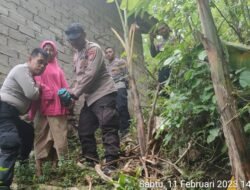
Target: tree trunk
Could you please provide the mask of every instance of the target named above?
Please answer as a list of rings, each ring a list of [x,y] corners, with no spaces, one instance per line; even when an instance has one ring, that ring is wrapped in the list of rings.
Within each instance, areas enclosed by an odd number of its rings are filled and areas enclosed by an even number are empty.
[[[137,135],[140,148],[140,152],[141,156],[145,156],[146,150],[146,146],[145,129],[144,120],[141,108],[140,99],[138,89],[136,84],[135,75],[134,71],[135,71],[133,59],[134,51],[134,41],[136,29],[136,24],[131,24],[128,36],[124,36],[126,45],[125,48],[127,55],[127,61],[129,72],[129,77],[131,86],[131,90],[133,101],[134,115],[135,113],[137,131]]]
[[[136,118],[137,130],[137,135],[140,148],[140,152],[141,156],[145,156],[146,150],[145,132],[144,127],[144,121],[143,116],[141,110],[140,100],[138,91],[135,80],[133,75],[129,77],[131,78],[130,79],[132,95],[134,106],[133,105],[134,110],[134,114]]]
[[[228,73],[227,64],[225,57],[223,55],[222,47],[218,36],[209,5],[209,0],[197,0],[200,18],[204,35],[202,42],[207,52],[210,65],[212,79],[216,97],[219,111],[221,115],[222,126],[229,152],[229,156],[232,167],[232,171],[236,179],[239,189],[243,189],[245,190],[250,189],[246,184],[250,179],[250,157],[247,151],[246,143],[246,139],[243,128],[240,123],[237,112],[236,103],[234,98],[231,93],[232,92],[232,88]]]

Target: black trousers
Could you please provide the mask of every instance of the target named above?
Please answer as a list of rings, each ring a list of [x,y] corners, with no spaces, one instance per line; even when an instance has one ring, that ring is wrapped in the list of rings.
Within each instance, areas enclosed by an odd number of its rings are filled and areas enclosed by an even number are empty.
[[[82,153],[83,157],[90,158],[98,161],[97,147],[96,145],[95,132],[99,126],[101,128],[103,145],[105,150],[105,155],[106,161],[110,161],[118,158],[119,152],[119,142],[120,144],[118,133],[119,123],[119,119],[116,107],[116,93],[112,93],[101,98],[94,103],[90,106],[85,105],[82,109],[80,114],[78,132],[82,148]]]
[[[27,159],[31,151],[33,146],[34,134],[34,130],[32,126],[24,121],[19,119],[19,114],[16,108],[4,102],[0,102],[0,166],[6,170],[4,171],[0,171],[0,183],[1,181],[0,190],[2,186],[10,186],[12,182],[14,173],[14,166],[17,159],[23,160]]]
[[[119,115],[120,120],[119,125],[119,129],[121,133],[123,132],[127,132],[130,125],[130,117],[128,109],[127,88],[119,88],[117,92],[116,103],[117,101],[117,108]]]
[[[169,78],[170,74],[170,68],[167,66],[165,66],[161,68],[158,73],[158,82],[161,83],[165,81]]]

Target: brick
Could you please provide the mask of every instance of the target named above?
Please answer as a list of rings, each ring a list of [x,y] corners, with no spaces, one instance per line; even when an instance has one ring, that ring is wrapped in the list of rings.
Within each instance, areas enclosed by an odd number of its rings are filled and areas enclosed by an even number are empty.
[[[55,38],[55,34],[51,32],[48,30],[42,30],[42,32],[41,33],[37,33],[36,35],[36,39],[41,41],[47,39],[54,40]]]
[[[46,7],[45,10],[45,15],[48,17],[53,17],[58,20],[61,20],[62,14],[61,13],[56,11],[56,10],[50,8],[52,7]]]
[[[16,10],[18,6],[16,3],[12,2],[7,2],[3,0],[0,1],[0,5],[1,5],[9,10]]]
[[[27,21],[27,26],[37,32],[41,32],[42,28],[41,26],[37,24],[32,21],[27,20],[29,21]]]
[[[64,53],[65,51],[65,47],[58,42],[56,42],[57,48],[59,52]],[[55,40],[58,41],[58,40],[59,39]]]
[[[50,24],[48,25],[55,24],[55,18],[52,17],[47,15],[45,12],[41,11],[40,10],[38,16],[41,17],[39,18],[44,20],[48,23]]]
[[[57,21],[56,19],[55,24],[54,26],[62,30],[64,34],[64,31],[67,27],[68,26],[64,24],[60,21]]]
[[[71,22],[72,24],[72,20],[68,18],[64,17],[62,17],[62,19],[61,24],[67,27]],[[66,28],[65,27],[65,29],[66,29]]]
[[[4,54],[0,53],[0,62],[7,66],[8,66],[8,57],[10,57]]]
[[[28,62],[27,61],[29,56],[29,52],[19,52],[18,58],[19,64],[22,63]]]
[[[8,35],[8,27],[4,25],[0,24],[0,34]]]
[[[1,23],[5,25],[14,29],[18,29],[18,24],[11,19],[5,16],[1,15],[0,16],[0,23]]]
[[[83,11],[88,9],[82,9],[82,7],[81,7],[76,9],[75,8],[74,13],[80,17],[84,17],[82,18],[87,17],[88,17],[89,14],[88,11]]]
[[[70,62],[70,64],[68,63],[62,62],[64,61],[59,60],[59,62],[63,70],[66,75],[66,76],[70,78],[70,77],[73,78],[71,77],[73,74],[73,66]]]
[[[64,18],[69,19],[73,17],[73,13],[72,12],[68,10],[64,10],[61,14],[62,14],[62,18]]]
[[[22,42],[26,42],[28,38],[29,37],[23,34],[18,31],[11,29],[9,29],[9,36],[14,39]]]
[[[28,36],[32,37],[33,39],[35,37],[35,33],[34,30],[31,29],[26,26],[20,26],[19,29],[20,32],[27,35]]]
[[[41,25],[41,27],[46,28],[48,28],[50,24],[46,21],[37,16],[34,16],[34,22],[39,25]]]
[[[16,58],[18,57],[18,54],[16,50],[13,50],[9,48],[4,45],[4,46],[0,44],[0,53],[7,55],[11,57]]]
[[[1,35],[0,36],[0,44],[5,45],[7,45],[7,36]]]
[[[13,67],[18,64],[23,63],[21,62],[20,61],[20,60],[16,58],[13,58],[9,57],[8,62],[9,66],[12,67]]]
[[[63,32],[63,31],[53,26],[51,26],[50,25],[49,30],[54,33],[59,37],[62,36]]]
[[[71,56],[72,56],[72,60],[73,60],[73,56],[74,54],[73,49],[68,43],[67,46],[65,48],[64,54]]]
[[[52,5],[51,7],[54,7],[54,1],[48,0],[39,0],[39,2],[45,6]]]
[[[20,0],[6,0],[7,2],[11,2],[15,4],[20,5]]]
[[[8,47],[11,49],[15,50],[19,52],[27,52],[26,44],[27,43],[23,42],[13,39],[9,38],[8,41]]]
[[[59,52],[58,53],[58,59],[64,61],[66,63],[71,64],[73,60],[73,55],[71,56],[63,54]]]
[[[25,9],[31,12],[35,15],[37,15],[37,14],[39,10],[34,2],[35,1],[27,0],[20,0],[21,2],[21,6]]]
[[[17,8],[17,12],[28,20],[32,20],[33,18],[33,16],[34,14],[28,10],[20,6]]]
[[[8,9],[4,7],[0,6],[0,15],[3,15],[8,16]]]
[[[34,48],[39,47],[40,41],[39,40],[30,38],[30,39],[27,40],[27,44],[26,44],[29,50],[30,53]]]
[[[26,24],[26,20],[23,16],[18,13],[11,11],[9,11],[9,18],[10,18],[16,22],[16,23],[25,25]]]
[[[8,74],[5,74],[1,73],[0,76],[0,82],[1,80],[0,84],[0,88],[2,86],[3,82],[5,79],[7,75]]]
[[[11,68],[8,67],[4,65],[0,64],[0,73],[7,75],[9,72]]]

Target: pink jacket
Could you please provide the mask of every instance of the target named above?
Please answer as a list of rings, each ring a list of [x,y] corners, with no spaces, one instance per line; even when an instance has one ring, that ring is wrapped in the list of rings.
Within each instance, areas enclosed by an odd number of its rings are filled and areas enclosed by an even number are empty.
[[[62,105],[61,104],[59,97],[57,93],[60,88],[68,88],[68,85],[65,79],[64,73],[62,69],[60,67],[57,62],[57,58],[55,57],[53,61],[49,62],[43,74],[39,76],[36,76],[35,79],[36,83],[40,84],[42,88],[41,89],[41,95],[39,100],[32,103],[32,105],[29,114],[30,119],[34,120],[33,119],[35,115],[38,108],[42,115],[49,116],[55,116],[64,115],[68,113],[68,110]],[[41,49],[42,48],[47,44],[49,44],[53,46],[56,54],[57,56],[57,50],[54,42],[52,41],[43,41],[41,45]]]

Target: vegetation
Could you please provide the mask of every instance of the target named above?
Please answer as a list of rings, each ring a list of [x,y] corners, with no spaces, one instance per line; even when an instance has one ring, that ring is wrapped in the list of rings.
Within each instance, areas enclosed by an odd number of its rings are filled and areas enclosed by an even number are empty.
[[[99,176],[97,176],[94,168],[91,168],[84,165],[84,168],[77,166],[77,161],[79,160],[80,150],[80,144],[78,140],[78,137],[73,135],[69,139],[69,145],[70,155],[67,160],[62,160],[58,163],[58,167],[56,169],[52,169],[52,163],[48,160],[43,166],[43,174],[41,177],[37,178],[35,174],[35,161],[32,157],[28,163],[21,164],[18,162],[15,169],[15,177],[14,182],[18,184],[22,184],[17,188],[20,189],[40,190],[40,184],[44,184],[53,186],[62,187],[63,189],[71,187],[81,187],[88,188],[89,184],[89,178],[95,189],[103,189],[108,188],[109,190],[112,186],[110,184],[106,184],[101,180]],[[103,150],[100,145],[98,148],[100,155],[103,155]],[[98,139],[99,141],[102,139]]]
[[[160,151],[148,160],[139,161],[132,172],[124,169],[126,162],[122,165],[123,170],[108,184],[98,177],[95,171],[79,169],[76,165],[79,144],[75,138],[71,142],[73,152],[69,160],[63,161],[56,172],[50,170],[50,162],[44,166],[45,174],[41,179],[34,178],[34,162],[29,163],[28,167],[18,166],[16,178],[17,183],[32,184],[42,183],[55,184],[64,187],[69,187],[76,184],[87,185],[86,175],[91,177],[94,185],[102,185],[100,189],[115,187],[120,190],[125,189],[143,189],[139,186],[141,180],[147,181],[151,178],[157,178],[166,186],[174,187],[170,182],[178,182],[174,185],[180,185],[181,180],[205,181],[222,179],[227,180],[231,178],[231,167],[229,162],[228,151],[224,137],[211,77],[207,56],[201,43],[202,35],[196,1],[174,0],[165,1],[161,0],[122,0],[119,9],[129,11],[122,16],[142,15],[146,12],[159,20],[167,23],[172,30],[171,37],[175,40],[168,44],[164,51],[154,58],[149,55],[148,35],[143,36],[145,60],[148,69],[156,79],[160,64],[167,65],[172,69],[170,77],[160,93],[155,107],[154,114],[162,119],[154,137],[160,141]],[[233,94],[237,99],[238,110],[237,114],[249,138],[250,133],[249,108],[250,73],[249,69],[250,55],[249,47],[243,45],[249,45],[250,27],[250,2],[246,0],[210,0],[210,5],[220,39],[224,42],[223,50],[226,56],[230,73],[230,78],[233,85]],[[147,105],[152,106],[157,84],[151,79]],[[144,123],[148,123],[145,118],[149,118],[151,109],[146,109],[142,110],[144,118]],[[132,147],[128,152],[132,153],[132,149],[141,152],[136,148],[136,142],[132,142]],[[129,144],[122,144],[122,148],[125,152]],[[125,41],[125,50],[129,45]],[[153,159],[159,159],[156,164]],[[106,1],[112,4],[113,0]],[[139,156],[133,151],[133,155]],[[128,33],[128,28],[124,28]],[[134,129],[130,130],[135,133]]]
[[[158,130],[158,137],[163,139],[163,145],[161,150],[161,156],[167,159],[180,161],[178,159],[187,148],[187,144],[191,142],[191,148],[188,148],[185,158],[178,163],[184,171],[176,174],[170,170],[171,174],[178,178],[180,174],[182,179],[208,180],[209,179],[229,179],[231,175],[227,149],[221,126],[220,115],[217,110],[217,106],[210,71],[210,69],[206,54],[201,45],[202,34],[200,30],[200,24],[196,2],[179,0],[161,1],[151,0],[135,1],[123,0],[120,7],[122,10],[126,9],[130,11],[128,15],[142,15],[146,12],[148,12],[160,21],[166,22],[172,30],[172,38],[176,39],[166,47],[164,52],[160,53],[156,58],[151,58],[148,51],[149,47],[147,43],[144,47],[146,63],[152,74],[156,76],[161,64],[170,66],[172,71],[170,78],[161,93],[162,95],[157,102],[156,114],[162,118],[161,126]],[[218,32],[220,38],[224,41],[239,42],[243,45],[233,45],[233,49],[228,43],[224,43],[224,51],[230,72],[230,76],[234,86],[232,94],[234,94],[237,98],[239,108],[237,114],[243,124],[246,132],[248,130],[249,122],[249,87],[249,47],[247,48],[242,44],[249,44],[249,3],[248,1],[215,1],[210,1],[210,5]],[[149,100],[148,104],[152,105],[153,95],[156,89],[156,84],[152,79],[151,92],[149,91]],[[144,36],[145,44],[149,41],[148,36]],[[150,110],[144,110],[146,117]]]

